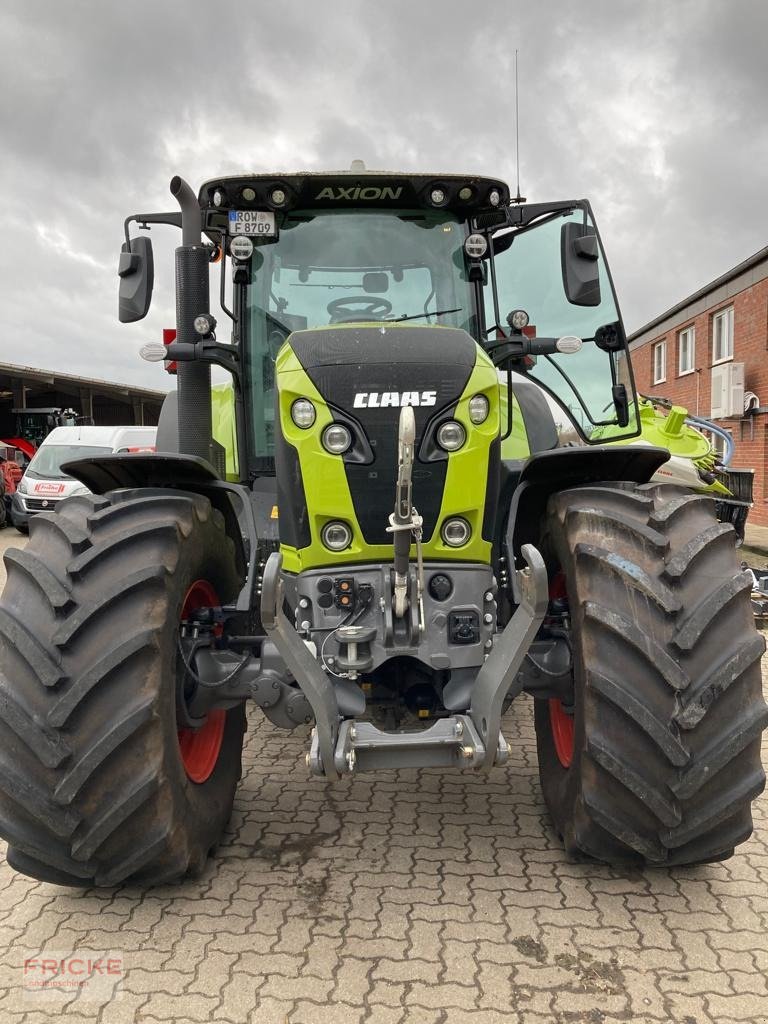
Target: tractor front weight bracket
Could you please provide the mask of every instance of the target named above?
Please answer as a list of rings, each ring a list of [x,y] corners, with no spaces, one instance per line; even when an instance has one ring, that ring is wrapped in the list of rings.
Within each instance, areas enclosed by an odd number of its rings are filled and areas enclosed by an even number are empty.
[[[261,616],[264,628],[277,649],[289,671],[299,683],[315,717],[314,762],[309,764],[312,772],[332,780],[338,778],[334,758],[340,720],[339,706],[334,686],[284,613],[284,590],[282,574],[282,554],[274,551],[267,560],[262,581]]]
[[[487,772],[494,766],[499,743],[502,708],[505,702],[519,695],[524,685],[520,669],[527,652],[540,627],[549,606],[549,588],[546,566],[538,549],[529,543],[520,549],[527,566],[517,572],[517,588],[521,598],[520,603],[501,635],[496,638],[493,648],[480,670],[475,681],[469,715],[483,741],[484,755],[481,767]]]
[[[492,650],[478,673],[469,712],[441,718],[428,728],[420,731],[384,732],[370,722],[349,717],[364,710],[364,703],[357,709],[336,688],[283,611],[282,557],[278,551],[269,556],[263,578],[261,617],[266,631],[288,670],[298,682],[316,719],[306,763],[313,775],[334,779],[357,771],[446,766],[487,770],[508,760],[509,748],[500,731],[502,705],[523,690],[522,662],[546,614],[549,603],[547,571],[542,556],[533,545],[523,545],[522,553],[527,565],[517,575],[522,600],[503,632],[496,637]]]

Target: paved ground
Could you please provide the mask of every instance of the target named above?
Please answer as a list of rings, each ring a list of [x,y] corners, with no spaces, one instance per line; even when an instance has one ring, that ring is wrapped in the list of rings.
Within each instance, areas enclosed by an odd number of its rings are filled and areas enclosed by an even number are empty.
[[[202,880],[175,888],[73,892],[19,877],[6,864],[0,842],[0,1023],[43,1024],[57,1018],[73,1022],[253,1022],[257,1024],[502,1024],[562,1024],[766,1022],[768,1015],[768,797],[756,805],[756,835],[725,865],[628,874],[567,862],[550,829],[538,786],[530,704],[523,701],[507,719],[505,730],[515,752],[508,767],[496,770],[488,785],[471,776],[402,772],[371,781],[363,778],[334,787],[307,779],[303,759],[306,739],[257,724],[246,750],[246,770],[226,840]],[[88,950],[109,951],[124,962],[121,997],[98,1002],[89,991],[44,1002],[40,993],[22,993],[22,963],[33,954],[63,956]],[[5,531],[0,546],[17,539]]]

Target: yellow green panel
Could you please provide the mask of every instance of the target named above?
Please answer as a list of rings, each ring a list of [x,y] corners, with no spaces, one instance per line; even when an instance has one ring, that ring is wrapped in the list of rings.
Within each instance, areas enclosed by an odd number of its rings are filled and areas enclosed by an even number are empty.
[[[234,392],[231,382],[212,386],[211,393],[213,438],[224,447],[226,455],[226,479],[232,481],[239,481],[237,454],[236,425],[234,399]]]
[[[331,412],[289,345],[283,345],[276,360],[278,380],[280,420],[285,440],[298,450],[309,517],[311,544],[300,549],[281,544],[285,571],[298,572],[311,568],[366,562],[386,562],[393,558],[393,545],[369,545],[364,542],[349,489],[342,456],[328,453],[321,447],[321,431],[334,420]],[[423,554],[428,559],[490,562],[491,544],[481,539],[490,446],[499,433],[499,383],[495,366],[478,346],[476,363],[454,414],[467,431],[467,442],[461,450],[449,455],[442,505],[433,537],[424,539]],[[442,543],[439,527],[445,516],[462,515],[472,526],[472,540],[462,548],[449,548]],[[329,520],[345,520],[353,530],[353,543],[342,552],[330,552],[319,540],[322,528]],[[305,431],[294,424],[289,413],[293,402],[302,396],[313,401],[317,415],[312,427]],[[480,393],[488,397],[490,412],[484,425],[471,424],[468,413],[469,398]],[[388,517],[390,508],[380,510],[383,517]],[[394,504],[395,483],[392,479],[392,500]]]
[[[530,449],[523,418],[517,399],[513,393],[511,431],[509,436],[503,439],[501,443],[501,459],[506,460],[520,460],[528,458],[530,454]],[[500,382],[500,430],[503,435],[507,429],[507,411],[508,407],[506,382]]]

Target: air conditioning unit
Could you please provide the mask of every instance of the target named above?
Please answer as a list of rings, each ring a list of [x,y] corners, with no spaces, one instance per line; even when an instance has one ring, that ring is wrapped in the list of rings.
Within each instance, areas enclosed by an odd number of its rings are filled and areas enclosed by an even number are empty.
[[[713,367],[711,378],[711,419],[719,419],[737,417],[742,417],[744,413],[744,363],[727,362]]]

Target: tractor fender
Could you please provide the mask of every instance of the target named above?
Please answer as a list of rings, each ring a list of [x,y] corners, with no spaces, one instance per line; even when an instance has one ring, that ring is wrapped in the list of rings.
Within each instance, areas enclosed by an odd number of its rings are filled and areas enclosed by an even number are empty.
[[[246,582],[237,601],[237,610],[246,611],[250,610],[256,560],[250,556],[257,551],[259,534],[254,506],[249,490],[244,486],[221,479],[209,462],[199,457],[158,451],[154,453],[111,454],[68,462],[62,467],[63,471],[81,482],[95,494],[105,494],[114,490],[140,490],[160,494],[179,491],[203,495],[223,515],[226,532],[235,545],[238,572]]]
[[[511,498],[503,541],[515,603],[518,603],[519,595],[515,593],[516,574],[512,570],[520,561],[523,544],[539,545],[546,517],[547,504],[551,495],[572,487],[606,481],[619,482],[647,483],[659,467],[669,459],[669,450],[651,446],[635,447],[612,445],[600,446],[568,447],[535,453],[516,467],[507,467],[509,473],[520,473]]]

